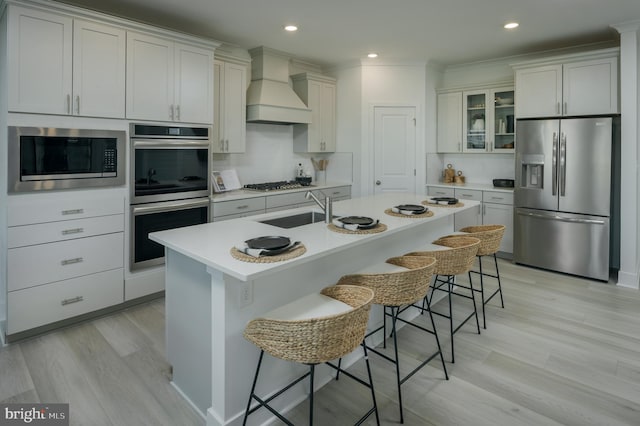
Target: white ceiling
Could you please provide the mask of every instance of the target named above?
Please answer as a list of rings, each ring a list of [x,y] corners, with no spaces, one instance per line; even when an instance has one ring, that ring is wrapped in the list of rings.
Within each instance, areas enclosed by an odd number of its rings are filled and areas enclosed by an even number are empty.
[[[379,60],[387,62],[422,60],[446,64],[454,64],[509,56],[588,43],[617,40],[617,33],[609,25],[640,20],[640,0],[312,0],[63,0],[71,3],[149,23],[200,35],[249,49],[260,45],[283,51],[323,66],[337,65],[363,59],[370,50],[379,53]],[[502,25],[511,20],[517,20],[521,26],[516,30],[506,31]],[[290,22],[300,27],[298,33],[287,33],[281,28]]]

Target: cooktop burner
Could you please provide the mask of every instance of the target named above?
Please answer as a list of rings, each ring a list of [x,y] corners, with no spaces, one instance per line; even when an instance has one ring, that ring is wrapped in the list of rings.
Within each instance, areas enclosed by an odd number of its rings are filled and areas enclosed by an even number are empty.
[[[244,189],[266,192],[267,191],[283,190],[301,188],[305,187],[310,185],[302,183],[297,181],[278,181],[276,182],[271,182],[251,184],[244,185]]]

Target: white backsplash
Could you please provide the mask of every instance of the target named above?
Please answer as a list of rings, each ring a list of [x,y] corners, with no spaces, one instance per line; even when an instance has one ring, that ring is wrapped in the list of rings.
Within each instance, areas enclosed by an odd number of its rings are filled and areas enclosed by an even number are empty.
[[[514,154],[427,154],[427,183],[438,183],[442,181],[442,174],[448,163],[451,164],[456,171],[462,171],[465,178],[466,182],[474,183],[491,184],[493,179],[497,178],[510,179],[514,179],[515,173]]]
[[[234,154],[213,154],[212,161],[212,170],[219,170],[236,169],[241,185],[273,181],[290,180],[294,179],[297,165],[301,163],[305,171],[314,176],[314,170],[310,158],[318,159],[322,158],[328,160],[327,173],[327,182],[352,182],[353,160],[353,153],[311,154],[298,154],[293,152],[293,126],[287,125],[248,123],[246,129],[246,153]]]

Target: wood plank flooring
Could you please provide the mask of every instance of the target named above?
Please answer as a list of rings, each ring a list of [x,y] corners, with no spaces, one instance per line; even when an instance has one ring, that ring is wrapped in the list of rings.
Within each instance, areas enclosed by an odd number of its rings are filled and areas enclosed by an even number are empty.
[[[435,317],[450,378],[446,382],[439,360],[434,360],[403,385],[405,425],[640,425],[640,291],[519,266],[500,260],[505,306],[500,309],[497,297],[487,307],[487,328],[478,336],[474,323],[466,324],[455,337],[456,362],[451,364],[447,319]],[[69,402],[72,425],[204,425],[205,421],[186,403],[169,383],[170,367],[164,358],[164,300],[160,299],[104,317],[9,345],[0,349],[0,402]],[[350,425],[370,403],[368,390],[346,378],[331,382],[316,394],[316,425]],[[375,354],[370,354],[382,425],[400,423],[393,366]],[[398,332],[402,371],[408,371],[436,347],[432,337],[408,326]],[[296,424],[307,424],[307,404],[303,403],[288,414]],[[459,317],[468,312],[470,300],[455,300],[454,316]],[[364,361],[349,367],[355,374],[364,375]],[[447,311],[441,301],[435,309]]]

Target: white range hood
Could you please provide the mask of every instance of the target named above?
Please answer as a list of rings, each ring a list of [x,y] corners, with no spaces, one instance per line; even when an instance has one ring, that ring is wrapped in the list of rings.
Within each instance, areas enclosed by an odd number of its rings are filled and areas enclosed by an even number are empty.
[[[248,50],[252,58],[252,80],[247,91],[247,122],[283,124],[311,123],[311,110],[306,106],[289,85],[289,56],[283,52],[263,47]]]

